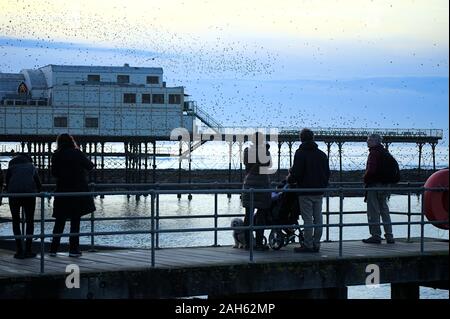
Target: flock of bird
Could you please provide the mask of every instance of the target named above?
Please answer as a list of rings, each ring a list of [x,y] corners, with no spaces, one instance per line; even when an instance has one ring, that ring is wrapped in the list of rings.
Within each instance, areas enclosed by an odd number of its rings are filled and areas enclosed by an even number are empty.
[[[186,90],[204,109],[225,126],[292,127],[400,127],[408,123],[408,127],[416,127],[422,120],[406,113],[400,118],[390,118],[389,108],[384,108],[378,113],[373,110],[373,101],[361,102],[356,95],[362,93],[375,98],[384,94],[377,85],[369,82],[357,87],[344,81],[310,82],[306,81],[288,82],[278,81],[292,64],[284,64],[285,53],[264,43],[264,39],[254,39],[230,35],[226,26],[210,26],[203,34],[169,31],[170,29],[153,22],[151,17],[143,15],[133,19],[142,19],[139,23],[119,14],[126,6],[115,8],[114,14],[105,21],[105,15],[93,13],[87,18],[83,16],[74,17],[69,14],[53,19],[45,18],[45,10],[54,4],[50,1],[41,1],[40,12],[35,12],[27,1],[17,1],[17,9],[29,13],[19,20],[9,17],[0,21],[0,72],[19,72],[12,61],[19,61],[28,68],[36,68],[48,64],[121,65],[128,62],[131,66],[148,66],[163,67],[168,86],[186,86]],[[321,47],[309,41],[300,41],[318,67],[327,63],[326,56]],[[404,87],[397,90],[408,89],[408,83],[401,83]],[[349,109],[345,105],[359,105]],[[396,63],[391,59],[387,59],[387,63]],[[328,100],[322,97],[331,94]],[[299,79],[303,76],[299,68]],[[336,50],[342,49],[336,43]],[[314,96],[318,97],[318,101],[314,101]],[[304,97],[311,96],[310,101]],[[432,121],[430,127],[435,128]],[[445,133],[448,137],[448,127]]]

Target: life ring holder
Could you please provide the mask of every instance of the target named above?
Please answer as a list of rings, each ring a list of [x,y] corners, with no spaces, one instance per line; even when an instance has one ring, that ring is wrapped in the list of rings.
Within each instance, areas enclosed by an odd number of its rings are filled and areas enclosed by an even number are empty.
[[[449,216],[449,191],[448,190],[444,191],[424,191],[424,208],[426,217],[430,221],[443,221],[448,220]],[[424,186],[426,188],[430,188],[449,187],[449,169],[442,169],[432,174],[427,180]],[[434,224],[434,226],[439,228],[449,230],[449,224]]]

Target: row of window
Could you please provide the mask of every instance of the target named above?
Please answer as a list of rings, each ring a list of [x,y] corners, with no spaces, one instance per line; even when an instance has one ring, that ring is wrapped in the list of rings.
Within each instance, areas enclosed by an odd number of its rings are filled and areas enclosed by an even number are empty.
[[[141,97],[141,103],[144,104],[151,104],[149,103],[158,104],[164,104],[165,102],[165,95],[163,94],[142,94]],[[136,100],[137,95],[134,93],[124,93],[123,96],[123,103],[136,103],[137,98]],[[169,94],[168,97],[168,104],[180,104],[181,102],[181,95],[177,94]]]
[[[130,76],[128,75],[117,75],[117,83],[125,84],[130,83]],[[101,82],[101,78],[100,75],[96,74],[89,74],[87,77],[87,81],[90,82]],[[146,83],[149,84],[159,84],[159,77],[157,76],[147,76],[146,79]]]
[[[11,106],[15,105],[17,106],[22,105],[39,106],[43,106],[47,105],[47,101],[45,100],[0,100],[0,105],[6,105]]]
[[[68,126],[68,118],[63,116],[58,116],[60,117],[54,117],[54,127],[57,128],[67,128]],[[98,123],[98,118],[96,117],[85,117],[85,128],[98,128],[99,124]]]

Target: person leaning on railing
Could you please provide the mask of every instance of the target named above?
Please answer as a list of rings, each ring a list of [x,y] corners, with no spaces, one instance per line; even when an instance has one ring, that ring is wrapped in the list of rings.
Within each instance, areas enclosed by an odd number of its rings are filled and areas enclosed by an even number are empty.
[[[51,159],[51,170],[52,174],[56,179],[56,193],[65,192],[89,192],[89,188],[87,178],[87,171],[94,169],[94,164],[80,151],[73,138],[68,134],[60,134],[57,139],[57,149]],[[81,216],[92,213],[96,210],[93,198],[92,196],[55,196],[53,211],[53,217],[56,218],[54,227],[53,234],[57,235],[62,233],[67,219],[70,219],[70,233],[80,233],[80,220]],[[79,235],[69,237],[69,257],[78,257],[82,255],[79,246]],[[60,237],[53,237],[50,252],[50,256],[56,256],[60,243]]]

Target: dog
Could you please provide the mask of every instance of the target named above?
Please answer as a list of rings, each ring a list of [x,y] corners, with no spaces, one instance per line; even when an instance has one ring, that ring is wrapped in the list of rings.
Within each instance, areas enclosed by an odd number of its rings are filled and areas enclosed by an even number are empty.
[[[243,230],[233,230],[233,234],[234,244],[233,248],[239,248],[244,249],[247,245],[245,238],[245,231]],[[244,226],[244,221],[240,218],[233,218],[231,222],[231,227],[239,227]],[[253,238],[253,242],[255,242],[254,236]]]
[[[244,248],[245,244],[245,237],[244,230],[233,230],[233,234],[234,244],[233,248]],[[234,218],[233,218],[231,222],[231,227],[237,227],[244,226],[244,221],[240,218],[236,218],[238,217]]]

